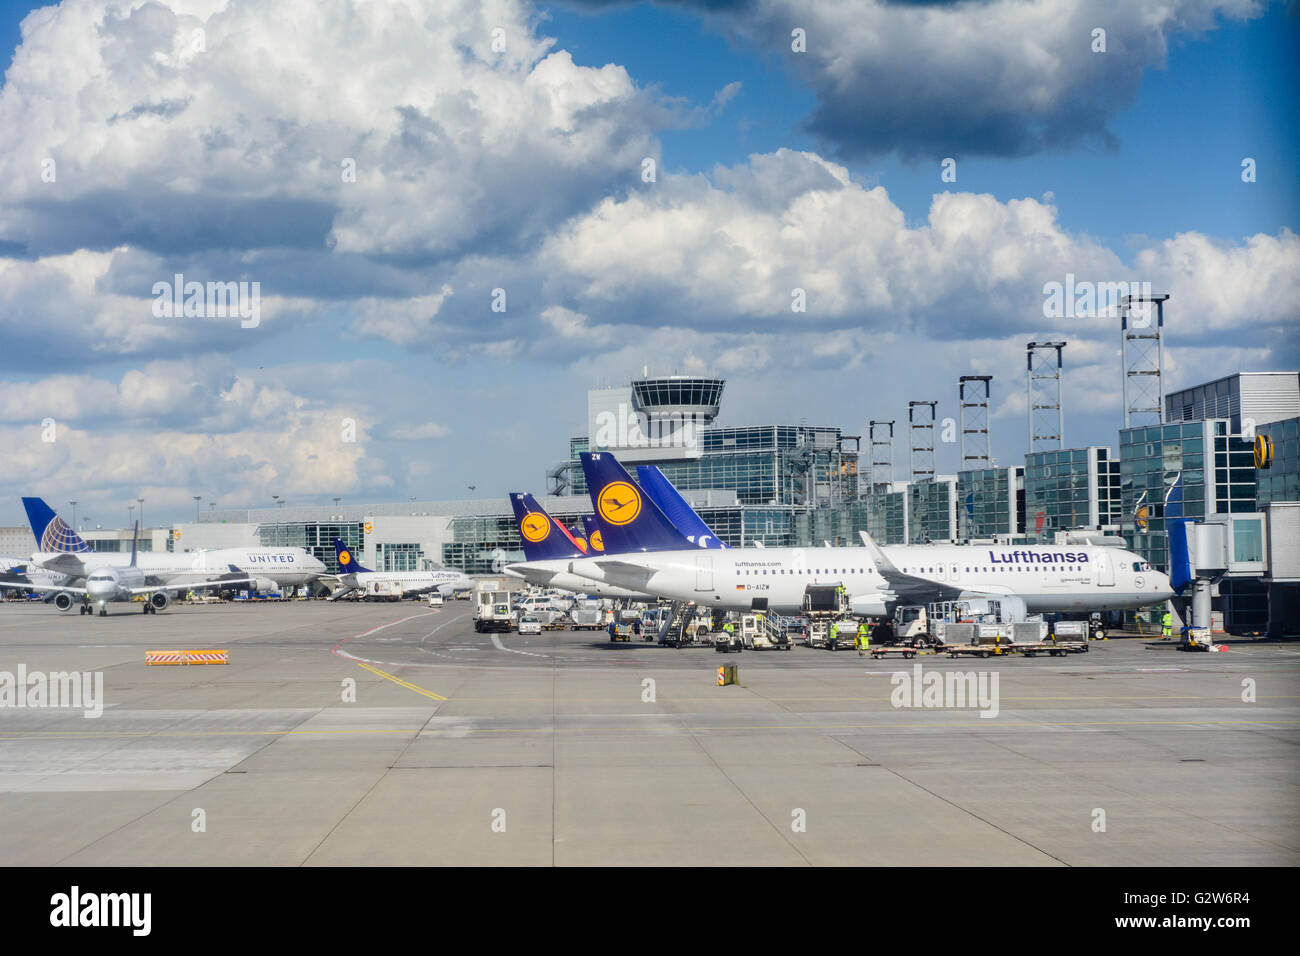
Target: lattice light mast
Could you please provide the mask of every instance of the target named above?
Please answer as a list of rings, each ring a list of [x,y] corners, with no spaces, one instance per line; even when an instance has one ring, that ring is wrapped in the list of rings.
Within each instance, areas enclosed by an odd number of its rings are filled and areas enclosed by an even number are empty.
[[[1027,387],[1029,452],[1035,452],[1064,448],[1063,431],[1062,378],[1063,350],[1067,343],[1063,342],[1031,342],[1027,344]]]
[[[1122,343],[1121,353],[1123,373],[1124,428],[1147,424],[1164,424],[1162,371],[1163,367],[1163,303],[1171,296],[1167,294],[1126,296],[1121,299],[1120,308]]]
[[[913,480],[921,480],[935,477],[935,430],[937,401],[909,401],[908,411],[909,419],[909,441],[911,456],[911,475]],[[928,420],[924,415],[928,410]]]
[[[886,493],[894,480],[893,444],[895,420],[870,420],[869,425],[869,438],[871,458],[871,493]]]
[[[959,394],[961,441],[961,461],[960,470],[984,469],[992,467],[989,407],[992,375],[962,375],[958,380]]]

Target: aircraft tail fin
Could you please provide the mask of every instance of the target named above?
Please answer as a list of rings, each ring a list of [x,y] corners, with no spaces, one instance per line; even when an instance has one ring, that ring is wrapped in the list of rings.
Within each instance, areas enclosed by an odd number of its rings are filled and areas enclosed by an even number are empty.
[[[527,561],[551,560],[585,556],[578,543],[565,526],[550,516],[530,493],[510,493],[510,498],[525,555]]]
[[[583,452],[580,456],[588,488],[607,553],[624,553],[640,551],[679,550],[691,545],[650,496],[644,493],[612,453],[606,452]]]
[[[687,542],[701,548],[717,549],[727,547],[712,531],[686,500],[655,465],[638,465],[637,470],[638,482],[647,495],[655,502],[681,534],[686,538]]]
[[[603,538],[594,515],[584,515],[582,518],[584,528],[589,546],[589,553],[604,553],[604,547]]]
[[[334,544],[339,567],[339,574],[366,573],[370,570],[360,565],[351,551],[340,538],[334,538]]]
[[[92,550],[88,544],[54,512],[44,500],[38,497],[23,497],[22,501],[28,517],[30,526],[36,540],[38,551],[57,553],[84,553]]]

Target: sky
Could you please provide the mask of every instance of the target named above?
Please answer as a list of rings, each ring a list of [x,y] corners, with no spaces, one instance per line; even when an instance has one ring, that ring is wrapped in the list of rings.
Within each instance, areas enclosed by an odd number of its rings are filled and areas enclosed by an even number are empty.
[[[144,496],[149,525],[192,517],[195,494],[218,506],[437,499],[545,490],[545,475],[584,426],[587,389],[651,371],[705,373],[727,378],[724,423],[811,422],[863,433],[868,419],[906,419],[908,400],[938,400],[938,418],[956,418],[958,375],[992,374],[994,457],[1010,465],[1026,453],[1025,342],[1065,339],[1065,445],[1115,445],[1122,415],[1119,324],[1112,307],[1049,309],[1051,284],[1127,284],[1166,294],[1166,392],[1237,371],[1300,367],[1300,239],[1296,239],[1300,18],[1295,4],[1257,0],[859,0],[757,0],[527,3],[516,0],[77,0],[43,8],[0,0],[0,408],[0,525],[24,522],[19,496],[36,494],[107,527],[125,523],[128,504]],[[172,315],[175,275],[238,292],[243,314],[221,314],[204,303]],[[959,451],[940,444],[938,470],[956,471]]]

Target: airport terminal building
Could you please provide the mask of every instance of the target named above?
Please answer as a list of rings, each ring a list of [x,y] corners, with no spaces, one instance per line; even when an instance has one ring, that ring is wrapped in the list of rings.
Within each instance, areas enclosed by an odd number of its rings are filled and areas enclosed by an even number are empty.
[[[622,387],[590,389],[586,432],[572,436],[544,477],[548,494],[538,498],[546,509],[580,533],[582,516],[591,510],[577,454],[589,450],[612,450],[631,471],[644,463],[658,466],[723,541],[732,546],[856,545],[862,529],[882,544],[995,539],[1009,543],[1050,543],[1059,532],[1081,529],[1124,537],[1130,548],[1160,569],[1168,568],[1167,500],[1177,482],[1178,517],[1224,524],[1241,560],[1216,578],[1216,604],[1228,621],[1265,621],[1268,605],[1293,599],[1300,577],[1280,553],[1273,564],[1243,560],[1291,540],[1288,522],[1300,511],[1300,375],[1293,373],[1239,374],[1165,396],[1165,423],[1119,430],[1116,453],[1103,445],[1026,454],[1023,463],[871,485],[871,465],[860,455],[861,438],[831,424],[718,424],[726,383],[721,379],[691,376],[644,377]],[[475,574],[493,573],[524,556],[508,501],[502,498],[312,505],[210,510],[194,521],[148,532],[143,549],[176,551],[261,545],[302,547],[335,569],[334,538],[340,537],[370,569],[400,571],[444,565]],[[84,528],[82,533],[99,550],[129,549],[129,531]],[[30,551],[27,529],[0,529],[16,555]],[[1255,435],[1272,439],[1267,462],[1256,454]]]

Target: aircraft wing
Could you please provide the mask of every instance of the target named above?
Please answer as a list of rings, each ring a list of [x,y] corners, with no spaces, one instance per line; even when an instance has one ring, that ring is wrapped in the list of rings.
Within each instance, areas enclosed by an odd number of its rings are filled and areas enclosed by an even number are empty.
[[[403,596],[417,596],[425,594],[431,591],[439,591],[447,585],[435,583],[409,588],[403,586],[402,591]]]
[[[86,596],[88,592],[85,587],[58,585],[46,585],[0,581],[0,590],[17,590],[34,593],[70,593],[82,596]]]
[[[924,604],[941,601],[954,601],[975,598],[1004,599],[1016,595],[1010,588],[996,587],[973,588],[968,586],[955,586],[906,574],[899,570],[864,529],[859,534],[883,580],[903,603]]]
[[[176,584],[170,583],[159,586],[150,586],[129,589],[130,594],[150,594],[159,591],[191,591],[231,588],[236,589],[256,585],[256,579],[251,577],[237,578],[211,579],[206,581],[181,583]]]
[[[637,591],[643,590],[651,577],[661,569],[630,560],[625,556],[616,558],[596,559],[595,564],[608,575],[614,576],[614,580],[609,580],[608,583],[630,590]]]
[[[899,570],[865,530],[860,530],[859,535],[883,581],[900,602],[912,604],[928,604],[933,602],[959,600],[964,595],[971,596],[974,592],[962,587],[955,587],[905,573]]]
[[[84,577],[86,573],[84,562],[74,553],[59,553],[42,560],[33,559],[32,563],[47,570],[56,571],[75,577]]]

